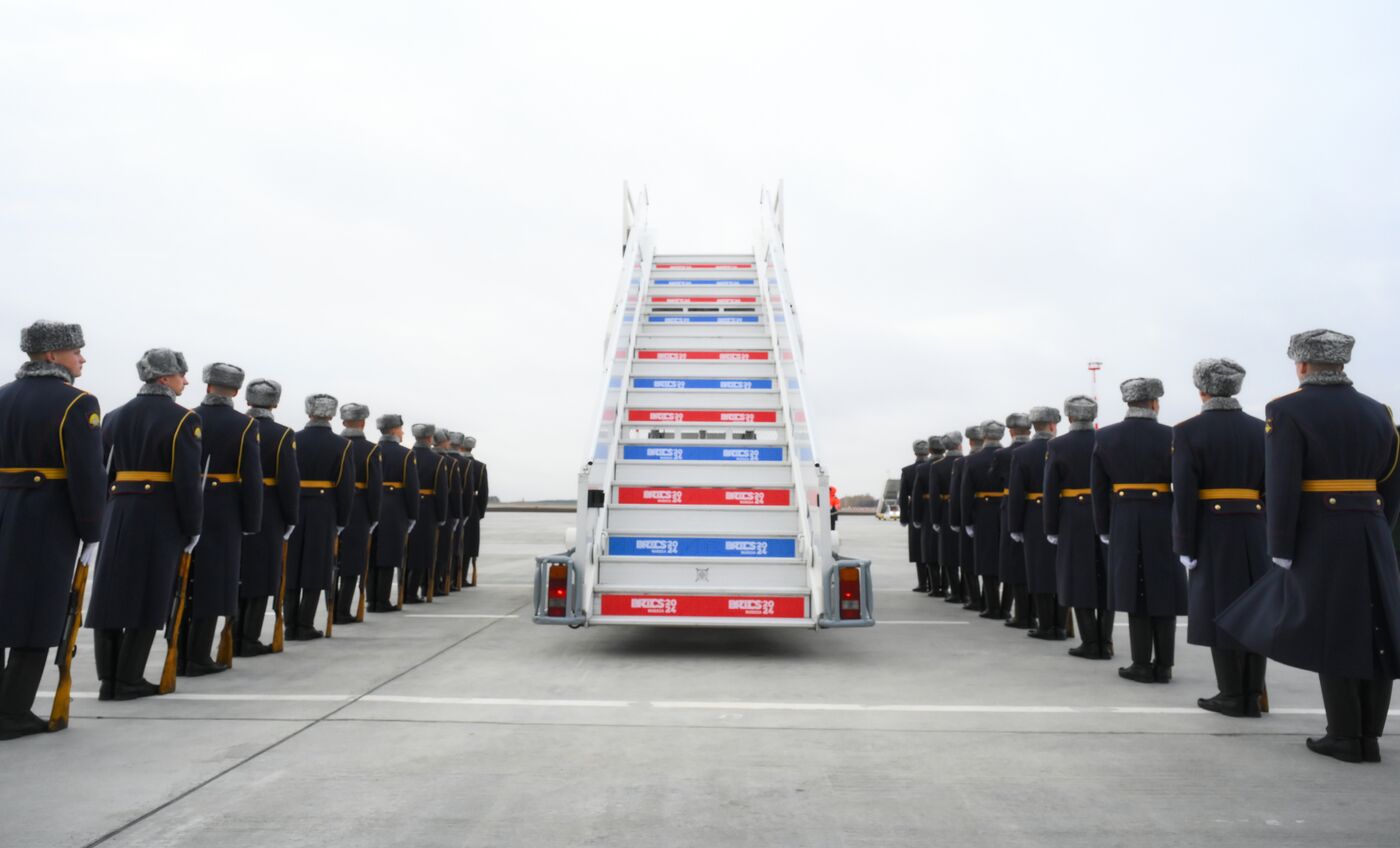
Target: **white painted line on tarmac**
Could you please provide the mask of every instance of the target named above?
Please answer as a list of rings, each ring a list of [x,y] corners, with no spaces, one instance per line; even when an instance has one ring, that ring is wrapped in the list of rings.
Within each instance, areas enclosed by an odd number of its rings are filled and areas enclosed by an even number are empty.
[[[195,693],[174,693],[139,699],[127,703],[146,703],[153,700],[166,701],[225,702],[300,702],[323,703],[343,703],[353,699],[354,695],[321,694]],[[73,691],[72,698],[82,700],[96,700],[99,693],[88,691]],[[53,697],[54,692],[39,692],[37,696],[49,698]]]
[[[970,624],[973,622],[962,620],[893,620],[877,619],[877,624],[882,625],[965,625]]]
[[[431,618],[454,619],[515,619],[520,617],[515,614],[456,614],[420,613],[418,614],[406,614],[404,618]]]
[[[473,706],[523,706],[585,708],[624,708],[634,706],[636,702],[611,700],[488,698],[435,697],[422,696],[368,695],[359,700],[362,702]]]

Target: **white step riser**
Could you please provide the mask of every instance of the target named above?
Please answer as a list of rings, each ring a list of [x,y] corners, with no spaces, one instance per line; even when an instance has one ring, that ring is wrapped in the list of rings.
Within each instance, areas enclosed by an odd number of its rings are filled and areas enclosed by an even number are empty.
[[[686,361],[666,360],[634,360],[631,373],[633,377],[694,377],[704,379],[776,379],[777,372],[776,363],[761,361],[715,361],[693,360]]]
[[[706,328],[710,331],[704,334],[717,341],[732,340],[743,340],[750,341],[769,338],[768,328],[761,322],[757,324],[711,324],[651,323],[643,324],[639,332],[639,338],[644,341],[659,340],[666,340],[663,344],[649,345],[653,347],[667,347],[676,345],[675,339],[695,335],[698,328]],[[718,344],[714,348],[727,348],[730,344]],[[649,346],[643,343],[644,348]]]
[[[777,392],[759,391],[742,391],[695,390],[681,391],[629,389],[625,404],[625,409],[689,409],[776,410],[780,408],[780,398]]]
[[[739,509],[713,508],[692,508],[677,506],[635,507],[610,506],[609,531],[615,533],[647,533],[668,534],[684,527],[687,534],[740,535],[791,535],[795,533],[797,518],[795,510],[787,508],[768,509],[756,507]]]
[[[663,590],[683,591],[688,589],[703,588],[711,591],[726,587],[738,589],[758,587],[786,588],[796,590],[804,589],[807,584],[806,567],[800,563],[776,563],[746,562],[741,564],[690,561],[685,563],[649,561],[624,563],[605,559],[600,565],[598,591],[603,592],[609,591],[609,584],[621,587],[645,586]],[[697,569],[706,569],[708,580],[697,579]]]
[[[615,482],[624,485],[654,484],[663,479],[667,485],[744,486],[786,486],[792,483],[792,470],[786,463],[769,465],[739,467],[734,463],[704,465],[669,463],[619,461],[616,469]]]

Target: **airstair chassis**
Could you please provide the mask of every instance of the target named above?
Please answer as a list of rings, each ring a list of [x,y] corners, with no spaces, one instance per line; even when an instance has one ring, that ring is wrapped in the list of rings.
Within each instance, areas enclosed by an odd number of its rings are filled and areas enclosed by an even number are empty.
[[[541,624],[828,629],[874,625],[870,562],[839,555],[829,521],[828,480],[820,463],[803,390],[803,343],[782,247],[782,185],[774,194],[761,193],[759,234],[752,255],[657,255],[647,223],[647,193],[635,197],[624,187],[624,251],[606,345],[600,397],[578,485],[579,507],[566,552],[536,558],[534,622]]]

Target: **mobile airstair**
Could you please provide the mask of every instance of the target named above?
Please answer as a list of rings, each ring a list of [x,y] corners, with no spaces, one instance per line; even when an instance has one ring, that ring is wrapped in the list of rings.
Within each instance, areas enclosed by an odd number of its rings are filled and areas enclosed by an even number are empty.
[[[840,556],[830,527],[827,474],[820,464],[804,397],[802,338],[787,273],[782,242],[782,188],[761,194],[758,238],[752,254],[656,255],[645,190],[637,197],[624,187],[624,252],[605,350],[601,395],[578,485],[579,506],[568,552],[537,558],[534,620],[540,624],[840,627],[873,625],[870,563]]]

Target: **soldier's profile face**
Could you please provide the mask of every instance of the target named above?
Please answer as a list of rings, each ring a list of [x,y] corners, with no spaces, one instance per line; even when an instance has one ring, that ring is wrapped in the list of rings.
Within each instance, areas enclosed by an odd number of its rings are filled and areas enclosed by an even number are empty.
[[[85,359],[82,355],[81,349],[74,349],[49,352],[46,356],[47,360],[60,365],[70,372],[74,378],[81,376]]]

